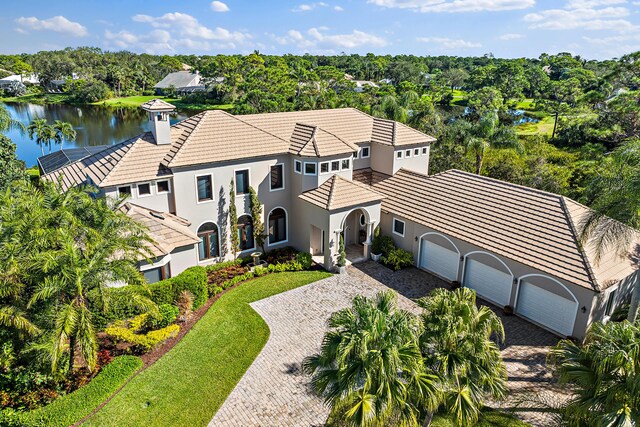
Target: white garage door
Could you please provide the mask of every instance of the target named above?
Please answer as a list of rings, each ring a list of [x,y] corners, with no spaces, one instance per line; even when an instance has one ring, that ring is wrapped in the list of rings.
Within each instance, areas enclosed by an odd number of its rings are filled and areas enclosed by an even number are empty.
[[[464,286],[474,289],[477,293],[481,297],[502,306],[509,305],[512,286],[512,276],[478,261],[471,259],[467,259],[465,265]]]
[[[555,294],[535,285],[525,282],[521,282],[520,287],[517,304],[516,312],[564,336],[572,336],[577,310],[577,302]]]
[[[459,260],[459,254],[432,242],[423,239],[422,241],[420,261],[420,267],[430,271],[446,279],[453,281],[457,279]]]

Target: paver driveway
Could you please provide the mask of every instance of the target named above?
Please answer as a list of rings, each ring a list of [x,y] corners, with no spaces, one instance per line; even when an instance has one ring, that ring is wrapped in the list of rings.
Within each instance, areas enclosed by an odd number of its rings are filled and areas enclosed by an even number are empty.
[[[391,288],[399,292],[399,307],[418,313],[419,309],[411,300],[425,295],[436,287],[446,287],[444,282],[415,268],[393,272],[372,261],[350,267],[348,275],[337,275],[306,286],[255,302],[250,305],[266,320],[271,332],[268,342],[208,426],[323,426],[330,410],[308,389],[308,377],[301,374],[300,364],[305,357],[318,351],[326,328],[326,322],[331,313],[350,305],[352,298],[357,295],[373,296],[379,291]],[[503,317],[507,338],[502,352],[509,374],[510,399],[498,405],[506,409],[513,406],[525,392],[534,392],[552,399],[558,399],[563,397],[550,382],[550,376],[544,365],[546,350],[558,340],[553,335],[514,316]],[[527,421],[540,426],[549,424],[544,415],[533,408],[517,414]]]

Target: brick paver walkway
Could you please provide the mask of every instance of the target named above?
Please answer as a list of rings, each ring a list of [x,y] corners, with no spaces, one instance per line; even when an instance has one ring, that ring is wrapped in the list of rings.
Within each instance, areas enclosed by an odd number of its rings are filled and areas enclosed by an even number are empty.
[[[263,426],[323,426],[329,413],[328,409],[309,389],[307,376],[302,375],[300,365],[305,356],[318,352],[326,328],[326,321],[331,313],[348,306],[355,295],[373,296],[379,291],[391,288],[399,292],[399,307],[418,313],[420,309],[410,300],[424,296],[436,287],[446,287],[443,281],[415,268],[394,272],[376,263],[368,262],[351,266],[348,275],[339,275],[250,304],[266,321],[271,331],[268,342],[210,423],[208,427]],[[550,375],[544,365],[547,349],[558,341],[555,336],[515,316],[502,317],[502,310],[496,309],[504,324],[507,337],[502,353],[508,369],[510,394],[508,401],[493,405],[506,409],[514,408],[530,391],[551,400],[562,399],[563,395],[550,382]],[[516,412],[520,417],[536,426],[550,425],[544,414],[534,409]]]

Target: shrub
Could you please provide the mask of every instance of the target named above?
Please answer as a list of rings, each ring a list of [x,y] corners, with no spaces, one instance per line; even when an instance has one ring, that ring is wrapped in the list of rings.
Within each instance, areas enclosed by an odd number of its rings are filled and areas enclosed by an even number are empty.
[[[384,256],[388,256],[388,255],[395,247],[394,241],[390,236],[378,235],[374,240],[372,244],[372,252],[375,254],[380,254]]]
[[[145,327],[152,329],[164,328],[175,322],[179,314],[179,310],[177,306],[173,305],[165,304],[161,304],[158,308],[158,314],[155,316],[149,315]]]
[[[338,255],[337,262],[338,267],[342,267],[346,266],[346,256],[344,240],[343,236],[341,235],[340,237]]]
[[[105,333],[111,337],[116,342],[126,342],[132,344],[138,349],[144,351],[148,351],[172,336],[176,336],[180,329],[178,325],[173,324],[157,330],[153,330],[147,333],[137,333],[146,323],[151,315],[145,313],[128,320],[129,321],[118,321],[105,329]]]
[[[208,299],[207,272],[204,267],[196,266],[187,269],[173,278],[151,284],[147,286],[151,294],[151,299],[157,304],[172,304],[176,302],[179,294],[187,289],[193,296],[193,307],[196,309],[203,305]]]
[[[307,270],[311,267],[312,263],[312,256],[310,253],[306,252],[299,252],[296,256],[296,261],[301,264],[302,270]]]
[[[49,405],[30,412],[7,410],[0,411],[0,426],[21,426],[25,427],[38,426],[64,427],[74,424],[86,416],[108,398],[128,380],[135,372],[142,368],[143,364],[140,358],[132,356],[118,356],[111,363],[104,367],[92,381],[74,392],[60,398]]]
[[[381,259],[383,263],[391,268],[396,271],[409,266],[413,265],[413,254],[406,250],[399,248],[393,248],[387,255],[383,255]]]
[[[268,252],[265,256],[265,261],[270,264],[286,263],[296,259],[298,252],[297,250],[290,246],[274,249]]]

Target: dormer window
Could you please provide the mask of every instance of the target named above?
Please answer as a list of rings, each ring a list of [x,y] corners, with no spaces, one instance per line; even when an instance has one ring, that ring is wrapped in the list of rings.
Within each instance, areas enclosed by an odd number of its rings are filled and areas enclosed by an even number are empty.
[[[427,155],[428,150],[427,147],[423,147],[422,150],[422,155]]]
[[[329,173],[329,162],[324,162],[320,163],[320,173],[323,174]]]
[[[132,192],[131,190],[131,186],[120,186],[122,187],[118,187],[118,195],[121,197],[131,197]]]
[[[403,152],[401,151],[397,151],[396,154],[396,158],[398,159],[402,159],[403,157]]]
[[[350,159],[346,159],[342,160],[342,170],[348,170],[350,167]]]
[[[331,170],[332,172],[336,172],[340,170],[340,162],[338,161],[332,161],[331,164]]]
[[[411,157],[411,150],[406,150],[405,153],[405,157],[407,158]]]
[[[370,156],[370,148],[368,147],[363,147],[361,150],[360,154],[360,158],[369,158]]]
[[[304,167],[304,174],[307,175],[316,175],[317,171],[316,170],[316,163],[310,162],[305,162]]]
[[[143,197],[150,196],[151,194],[151,188],[150,183],[142,183],[137,185],[138,198],[139,197]]]

